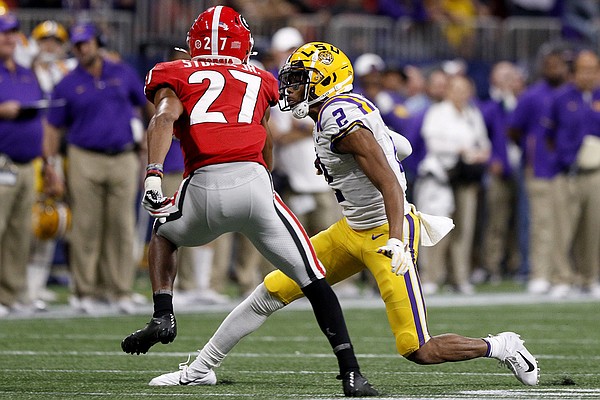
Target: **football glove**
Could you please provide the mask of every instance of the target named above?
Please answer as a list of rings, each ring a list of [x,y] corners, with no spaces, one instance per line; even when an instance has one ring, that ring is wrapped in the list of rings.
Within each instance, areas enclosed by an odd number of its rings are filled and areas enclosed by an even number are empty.
[[[177,210],[175,206],[175,198],[171,197],[167,198],[163,196],[161,184],[162,180],[159,176],[155,176],[151,175],[146,177],[144,183],[144,193],[142,201],[142,206],[148,211],[150,215],[156,218],[165,217]]]
[[[385,246],[382,246],[378,248],[377,252],[391,258],[391,271],[397,275],[404,275],[409,269],[412,264],[412,256],[408,244],[404,245],[401,240],[394,238],[389,238]]]

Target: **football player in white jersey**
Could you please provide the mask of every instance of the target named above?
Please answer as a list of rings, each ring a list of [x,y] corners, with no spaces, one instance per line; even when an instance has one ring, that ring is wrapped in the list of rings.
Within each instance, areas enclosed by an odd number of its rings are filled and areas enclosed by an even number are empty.
[[[309,116],[315,121],[313,136],[316,154],[316,165],[333,190],[343,210],[344,217],[327,229],[312,237],[311,241],[326,270],[326,280],[333,285],[366,268],[370,270],[377,282],[399,354],[418,364],[432,364],[486,357],[496,358],[506,365],[524,385],[537,385],[539,375],[537,362],[515,332],[505,332],[485,338],[470,338],[454,334],[431,336],[428,331],[425,306],[416,265],[419,245],[434,245],[453,227],[451,220],[419,213],[405,198],[406,183],[400,160],[410,154],[411,148],[406,139],[386,127],[377,108],[363,96],[352,93],[353,71],[350,61],[341,50],[328,43],[312,42],[299,47],[279,72],[281,108],[292,112],[297,119]],[[181,366],[182,370],[159,376],[150,381],[150,385],[178,385],[180,374],[185,373],[188,380],[192,377],[199,382],[216,367],[242,338],[260,327],[269,315],[302,296],[302,292],[296,283],[278,270],[268,275],[249,297],[232,311],[192,363]]]

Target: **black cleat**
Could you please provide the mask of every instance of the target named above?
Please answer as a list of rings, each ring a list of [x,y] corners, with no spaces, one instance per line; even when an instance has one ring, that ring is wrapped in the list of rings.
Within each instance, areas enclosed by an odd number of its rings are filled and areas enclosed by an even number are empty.
[[[152,318],[143,329],[138,330],[127,336],[121,343],[122,350],[127,353],[134,354],[146,353],[153,345],[159,342],[167,344],[173,341],[176,337],[177,331],[175,316],[171,313],[170,313],[160,317]]]
[[[360,372],[348,371],[343,377],[339,376],[336,378],[342,380],[344,395],[347,397],[364,397],[377,396],[379,395],[378,391],[374,388],[372,386],[364,376]]]

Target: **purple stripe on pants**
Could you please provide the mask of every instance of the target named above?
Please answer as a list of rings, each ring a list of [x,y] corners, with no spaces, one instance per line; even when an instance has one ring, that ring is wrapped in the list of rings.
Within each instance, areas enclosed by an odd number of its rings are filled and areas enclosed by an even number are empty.
[[[421,322],[419,317],[419,313],[417,305],[417,300],[413,291],[412,285],[412,281],[409,273],[404,274],[405,281],[408,295],[410,300],[413,317],[415,325],[419,339],[419,344],[422,345],[425,343],[425,339]],[[411,254],[414,262],[414,251],[415,227],[414,220],[410,214],[408,214],[405,216],[409,226],[409,245],[411,250]]]

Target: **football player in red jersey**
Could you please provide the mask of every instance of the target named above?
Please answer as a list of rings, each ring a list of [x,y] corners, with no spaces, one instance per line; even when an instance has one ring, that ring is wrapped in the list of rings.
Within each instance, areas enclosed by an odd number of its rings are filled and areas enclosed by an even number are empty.
[[[156,343],[169,343],[176,338],[176,324],[172,301],[173,284],[176,273],[175,253],[178,247],[203,245],[228,232],[240,232],[248,237],[264,256],[298,284],[311,303],[319,326],[328,339],[338,360],[344,392],[347,396],[366,396],[378,394],[360,372],[337,297],[324,278],[324,270],[302,226],[273,189],[270,174],[272,145],[268,126],[269,108],[278,104],[278,82],[272,74],[247,63],[254,44],[248,25],[241,15],[229,7],[215,6],[200,14],[190,29],[187,40],[191,59],[157,64],[147,75],[145,89],[146,97],[156,105],[156,112],[148,127],[148,163],[142,204],[156,219],[149,247],[149,270],[153,293],[154,313],[148,325],[124,338],[121,345],[125,353],[145,353]],[[185,163],[184,180],[173,198],[164,198],[161,187],[162,164],[170,145],[173,133],[180,141]],[[215,373],[203,377],[201,383],[189,378],[185,367],[177,377],[180,384],[215,384]]]

